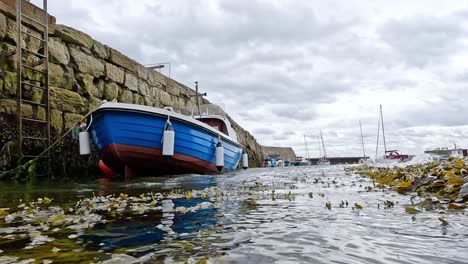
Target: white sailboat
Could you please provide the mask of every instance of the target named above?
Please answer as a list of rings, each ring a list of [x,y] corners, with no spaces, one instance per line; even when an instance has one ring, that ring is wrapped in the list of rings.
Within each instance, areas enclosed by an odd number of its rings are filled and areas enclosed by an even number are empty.
[[[327,159],[326,151],[325,149],[322,133],[322,131],[320,131],[320,137],[323,149],[323,152],[324,156],[319,159],[317,163],[317,165],[323,165],[321,166],[330,165],[330,160]]]
[[[385,134],[384,123],[383,118],[382,105],[380,105],[379,121],[378,126],[377,140],[375,158],[375,162],[384,163],[389,163],[397,161],[405,161],[410,159],[409,155],[399,154],[398,150],[387,150]],[[380,134],[380,126],[382,126],[382,131],[384,147],[384,156],[382,157],[378,157],[379,138]]]
[[[360,158],[358,163],[361,164],[369,164],[370,162],[369,158],[366,156],[365,149],[364,141],[363,136],[362,129],[361,120],[359,120],[360,129],[361,137],[362,147],[363,153],[363,157],[361,159]]]

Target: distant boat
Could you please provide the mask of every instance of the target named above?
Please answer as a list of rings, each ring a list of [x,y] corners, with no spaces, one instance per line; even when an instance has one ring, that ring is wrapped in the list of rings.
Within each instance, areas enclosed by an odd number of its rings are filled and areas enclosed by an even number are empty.
[[[385,163],[393,162],[398,161],[406,161],[411,159],[409,155],[399,153],[398,150],[387,150],[385,134],[384,123],[383,116],[382,105],[380,105],[380,110],[378,128],[377,138],[376,151],[375,158],[376,162]],[[380,126],[382,126],[382,131],[384,147],[384,156],[380,158],[378,156],[378,151],[380,131]]]
[[[326,166],[326,165],[330,165],[330,160],[327,159],[326,151],[323,139],[322,132],[321,130],[320,132],[320,136],[323,149],[323,152],[324,156],[319,159],[317,163],[317,165]]]
[[[154,176],[186,173],[207,174],[213,174],[236,169],[243,154],[243,147],[238,141],[237,136],[228,119],[224,116],[213,112],[193,117],[180,114],[175,112],[170,108],[160,108],[131,104],[108,102],[103,104],[93,113],[90,125],[91,137],[99,153],[102,162],[113,171],[129,177],[140,176]],[[206,109],[219,107],[215,105],[207,105]]]
[[[363,157],[360,159],[359,159],[358,163],[361,164],[369,164],[370,162],[369,158],[366,156],[365,149],[364,140],[363,136],[362,129],[361,121],[359,120],[360,131],[361,137],[362,147],[363,153]]]
[[[464,149],[460,148],[455,144],[457,143],[452,143],[454,144],[454,148],[450,149],[446,147],[442,148],[428,149],[423,153],[436,155],[441,157],[444,158],[452,157],[461,158],[468,156],[468,149]]]

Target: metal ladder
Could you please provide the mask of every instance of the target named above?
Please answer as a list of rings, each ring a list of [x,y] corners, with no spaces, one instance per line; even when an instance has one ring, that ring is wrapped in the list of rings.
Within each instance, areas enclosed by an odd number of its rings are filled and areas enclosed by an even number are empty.
[[[42,21],[40,21],[23,13],[23,0],[16,0],[17,14],[16,18],[17,26],[17,49],[16,53],[17,57],[17,123],[18,145],[19,153],[23,161],[38,158],[45,158],[48,162],[49,154],[45,155],[39,157],[39,153],[46,149],[51,143],[50,118],[49,89],[49,80],[48,33],[49,29],[48,27],[49,19],[47,11],[47,0],[43,0],[43,5],[42,9],[44,14]],[[45,112],[45,120],[32,117],[25,117],[22,112],[22,107],[24,103],[29,104],[38,109],[43,108]],[[42,89],[41,101],[37,102],[24,99],[24,91],[25,87],[31,89]],[[28,37],[40,42],[40,44],[38,52],[28,49],[27,46],[23,46],[23,39]],[[40,81],[34,80],[26,80],[24,74],[25,69],[37,73],[41,76]],[[41,151],[29,152],[25,152],[25,143],[34,143],[35,149],[42,149]],[[41,33],[42,37],[29,33],[23,23],[36,25],[31,28],[35,31]],[[34,65],[26,65],[28,61],[28,55],[32,55],[39,58],[39,62]],[[32,134],[27,132],[27,128],[31,129],[33,126],[42,131]],[[47,164],[47,175],[50,171],[50,164]],[[37,65],[45,65],[38,70]]]

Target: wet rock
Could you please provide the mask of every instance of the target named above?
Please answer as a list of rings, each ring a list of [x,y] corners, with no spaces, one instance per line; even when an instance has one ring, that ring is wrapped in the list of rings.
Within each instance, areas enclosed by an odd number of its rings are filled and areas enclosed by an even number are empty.
[[[92,48],[94,42],[92,38],[87,34],[73,28],[63,25],[56,25],[55,34],[57,36],[62,40],[65,42],[70,43],[76,44],[87,48]]]

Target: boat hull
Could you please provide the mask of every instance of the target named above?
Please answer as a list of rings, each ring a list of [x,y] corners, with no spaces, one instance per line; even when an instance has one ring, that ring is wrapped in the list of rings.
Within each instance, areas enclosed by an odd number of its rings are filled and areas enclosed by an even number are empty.
[[[236,169],[242,154],[242,146],[226,136],[216,132],[197,121],[175,113],[154,108],[159,111],[153,112],[122,108],[107,108],[99,109],[93,116],[93,123],[91,129],[91,137],[104,163],[114,171],[123,174],[126,167],[130,168],[139,176],[154,176],[178,174],[184,173],[211,174],[219,173],[216,166],[215,148],[219,138],[222,142],[224,153],[224,164],[223,171]],[[168,115],[175,133],[174,148],[174,155],[167,157],[162,155],[162,138]]]

